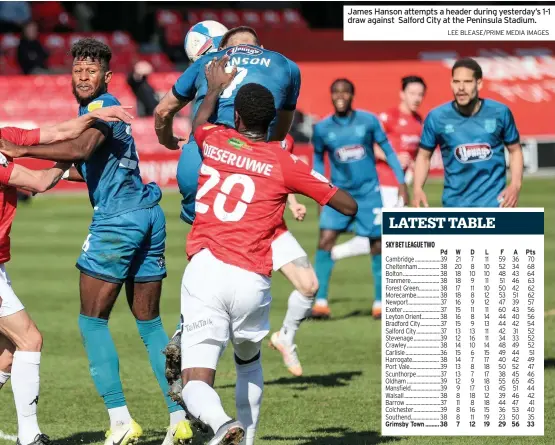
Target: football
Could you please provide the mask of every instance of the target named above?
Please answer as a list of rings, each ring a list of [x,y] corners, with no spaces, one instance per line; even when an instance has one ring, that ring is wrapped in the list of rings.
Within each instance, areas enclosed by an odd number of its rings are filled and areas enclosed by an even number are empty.
[[[187,56],[193,62],[205,54],[217,51],[222,37],[229,30],[223,25],[216,21],[210,20],[206,20],[193,25],[186,35],[184,45]]]

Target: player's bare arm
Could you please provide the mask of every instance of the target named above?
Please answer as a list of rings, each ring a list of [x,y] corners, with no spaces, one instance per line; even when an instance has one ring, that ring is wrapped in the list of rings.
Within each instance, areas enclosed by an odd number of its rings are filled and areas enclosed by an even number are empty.
[[[295,110],[285,110],[277,110],[277,119],[276,124],[271,135],[269,139],[271,141],[280,141],[284,139],[287,135],[291,129],[295,113]]]
[[[428,207],[427,197],[423,189],[430,169],[431,159],[433,151],[421,148],[418,151],[415,162],[414,171],[413,199],[412,206],[418,208],[422,206]]]
[[[327,204],[329,206],[335,210],[347,216],[353,216],[357,214],[358,208],[357,202],[355,200],[348,192],[342,189],[338,189],[336,193],[332,197]]]
[[[62,163],[58,163],[51,168],[43,170],[31,170],[21,165],[15,164],[9,179],[8,185],[14,187],[30,191],[34,193],[43,193],[55,186],[59,181],[64,173],[70,166],[70,164]]]
[[[188,102],[179,100],[174,94],[171,89],[162,99],[154,110],[155,130],[159,143],[169,149],[174,150],[180,148],[179,143],[186,140],[184,138],[174,135],[173,130],[173,121],[174,117]]]
[[[522,147],[520,143],[514,143],[516,144],[506,145],[509,152],[509,160],[511,179],[509,184],[500,195],[499,198],[501,202],[501,207],[516,207],[518,203],[519,195],[521,189],[524,166]]]
[[[129,124],[134,117],[125,110],[132,107],[114,106],[100,108],[77,118],[54,125],[46,127],[40,128],[40,144],[49,144],[77,138],[86,130],[92,126],[98,120],[102,120],[108,122],[122,121]]]
[[[71,163],[86,160],[90,157],[95,150],[99,146],[106,140],[107,134],[110,130],[105,124],[97,123],[94,128],[89,128],[77,138],[72,140],[60,142],[48,145],[26,146],[19,146],[4,140],[0,140],[0,152],[1,152],[13,158],[27,157],[31,157],[61,162],[67,162]]]
[[[233,66],[233,70],[229,73],[225,73],[225,66],[229,59],[226,55],[218,60],[215,57],[212,62],[206,65],[205,69],[206,79],[207,77],[208,90],[204,99],[196,114],[192,124],[193,132],[200,126],[208,122],[210,116],[214,113],[219,96],[229,84],[230,84],[237,72],[237,68]]]

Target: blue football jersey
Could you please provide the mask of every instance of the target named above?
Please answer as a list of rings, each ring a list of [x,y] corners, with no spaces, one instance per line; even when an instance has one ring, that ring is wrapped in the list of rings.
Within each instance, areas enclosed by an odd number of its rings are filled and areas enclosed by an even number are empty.
[[[276,109],[281,110],[295,110],[300,90],[301,79],[298,65],[281,54],[257,46],[247,45],[239,45],[203,56],[190,66],[178,79],[172,89],[174,95],[183,102],[195,101],[191,114],[195,115],[205,96],[208,88],[204,70],[207,63],[215,57],[220,58],[226,55],[230,58],[229,65],[237,67],[238,72],[231,83],[220,96],[215,114],[208,120],[212,123],[217,123],[234,127],[234,101],[237,93],[241,86],[250,83],[257,83],[269,89],[274,96]],[[270,127],[270,134],[276,122],[275,118]]]
[[[314,148],[314,169],[320,173],[324,174],[324,152],[328,153],[331,171],[331,182],[339,187],[354,193],[358,196],[374,192],[379,193],[379,185],[373,146],[376,144],[389,146],[388,140],[378,119],[374,114],[360,110],[356,110],[346,117],[340,117],[333,115],[318,122],[314,127],[312,141]]]
[[[131,134],[131,126],[123,122],[106,122],[102,121],[98,123],[109,127],[110,131],[104,143],[95,150],[89,159],[75,164],[76,168],[83,177],[88,187],[90,201],[95,211],[94,215],[95,219],[114,216],[132,210],[151,207],[157,204],[161,198],[161,190],[155,183],[143,184],[138,165],[139,161],[134,140]],[[119,101],[109,93],[104,93],[86,106],[79,108],[79,116],[99,108],[116,105],[121,105]]]
[[[504,146],[519,142],[520,137],[512,113],[506,105],[489,99],[483,99],[479,111],[471,116],[464,116],[458,111],[454,101],[444,104],[432,110],[425,120],[420,145],[424,149],[432,150],[439,144],[444,166],[444,180],[443,203],[444,207],[499,207],[498,196],[506,186],[506,166]]]

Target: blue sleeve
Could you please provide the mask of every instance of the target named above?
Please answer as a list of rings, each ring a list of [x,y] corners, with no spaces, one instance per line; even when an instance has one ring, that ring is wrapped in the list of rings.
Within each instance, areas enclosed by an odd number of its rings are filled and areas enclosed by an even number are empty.
[[[520,136],[515,123],[512,113],[508,107],[506,107],[503,117],[503,140],[506,145],[509,145],[517,143],[520,141]]]
[[[438,144],[437,138],[437,134],[435,130],[433,119],[433,114],[429,113],[424,122],[419,146],[428,150],[433,151]]]
[[[374,142],[380,145],[380,147],[383,142],[387,142],[389,145],[387,137],[384,131],[380,121],[375,116],[371,115],[372,134]]]
[[[322,138],[317,129],[318,127],[315,125],[313,129],[312,143],[314,148],[313,161],[313,169],[318,173],[324,175],[325,170],[324,161],[324,155],[325,147],[324,142]]]
[[[177,79],[176,83],[172,86],[172,91],[175,97],[182,102],[189,102],[194,99],[196,92],[196,82],[200,69],[201,63],[198,63],[205,58],[201,58],[187,68],[183,74]]]
[[[290,82],[288,87],[287,94],[285,101],[282,108],[284,110],[292,111],[296,109],[297,101],[300,93],[301,81],[301,77],[300,70],[297,64],[293,61],[287,60],[289,65],[290,73]]]
[[[378,144],[384,152],[386,156],[386,160],[388,164],[392,169],[399,184],[405,184],[405,177],[404,172],[396,154],[394,150],[389,142],[387,138]]]

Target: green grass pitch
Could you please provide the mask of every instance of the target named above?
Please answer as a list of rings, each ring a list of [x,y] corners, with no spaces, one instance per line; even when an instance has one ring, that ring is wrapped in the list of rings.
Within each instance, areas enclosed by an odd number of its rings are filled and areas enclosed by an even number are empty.
[[[520,207],[545,207],[545,437],[528,438],[514,437],[475,438],[425,437],[381,437],[380,387],[381,383],[380,323],[368,317],[373,295],[369,257],[360,257],[337,263],[333,273],[329,296],[334,319],[327,322],[308,322],[301,327],[297,340],[305,375],[300,378],[292,378],[282,365],[281,356],[264,345],[263,356],[265,391],[257,443],[267,445],[298,445],[443,444],[555,444],[555,179],[525,179]],[[109,421],[102,402],[94,389],[77,325],[79,309],[78,272],[74,265],[86,235],[92,211],[86,195],[49,195],[35,199],[30,205],[20,205],[12,233],[13,258],[7,267],[15,289],[44,335],[39,418],[43,430],[58,444],[102,444]],[[133,318],[122,294],[109,321],[120,359],[121,378],[131,414],[145,430],[143,444],[161,444],[168,422],[168,415]],[[168,191],[161,202],[166,214],[168,232],[166,256],[169,276],[164,283],[162,302],[162,316],[167,333],[172,333],[179,316],[180,281],[186,262],[184,247],[187,226],[179,220],[180,196]],[[222,359],[217,375],[217,389],[228,412],[234,414],[234,385],[235,373],[232,357],[228,350]],[[317,240],[316,206],[310,202],[307,220],[302,223],[295,222],[287,215],[289,228],[313,258]],[[291,285],[278,273],[273,283],[272,331],[280,328]],[[16,434],[16,419],[10,385],[0,391],[0,430],[5,434]],[[431,205],[440,205],[441,184],[435,183],[428,186]],[[11,443],[0,439],[0,445]]]

